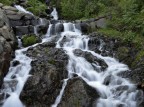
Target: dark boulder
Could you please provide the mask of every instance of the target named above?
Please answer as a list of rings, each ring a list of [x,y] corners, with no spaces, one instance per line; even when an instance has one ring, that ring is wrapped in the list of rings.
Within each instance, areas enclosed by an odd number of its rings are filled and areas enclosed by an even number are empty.
[[[75,78],[68,80],[67,86],[66,86],[64,94],[60,103],[58,106],[59,107],[94,107],[96,106],[95,103],[97,99],[99,96],[96,90],[93,88],[87,85],[87,83],[80,78]]]
[[[32,68],[32,69],[30,73],[32,75],[28,80],[21,95],[21,98],[24,103],[27,107],[32,107],[30,106],[37,107],[47,107],[53,104],[60,91],[62,87],[63,79],[67,78],[67,68],[66,68],[68,61],[68,57],[62,49],[56,49],[53,47],[49,47],[52,45],[48,43],[47,45],[46,43],[41,45],[40,45],[33,48],[27,51],[27,55],[33,59],[32,64],[31,62]]]
[[[89,33],[90,29],[90,27],[88,23],[83,22],[83,23],[80,24],[81,28],[81,31],[84,33]]]

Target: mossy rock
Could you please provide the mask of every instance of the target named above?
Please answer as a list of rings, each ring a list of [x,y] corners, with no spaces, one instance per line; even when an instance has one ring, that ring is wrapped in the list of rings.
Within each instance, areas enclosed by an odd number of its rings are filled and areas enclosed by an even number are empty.
[[[142,66],[144,66],[144,50],[142,50],[138,52],[136,56],[135,61],[131,64],[134,66],[138,64]]]
[[[33,35],[24,35],[22,39],[22,43],[24,47],[30,46],[39,42],[40,42],[40,40],[37,36]]]
[[[127,47],[121,46],[123,47],[119,47],[117,51],[118,58],[121,60],[125,59],[128,55],[129,53],[129,49]]]

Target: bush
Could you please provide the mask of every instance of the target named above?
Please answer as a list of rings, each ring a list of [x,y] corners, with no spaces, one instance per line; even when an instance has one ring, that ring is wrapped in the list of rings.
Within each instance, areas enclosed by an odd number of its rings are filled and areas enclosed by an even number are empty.
[[[0,3],[3,3],[5,5],[10,5],[15,2],[17,1],[15,0],[0,0]]]
[[[39,41],[37,37],[34,35],[24,35],[24,37],[22,39],[23,46],[26,47],[34,44],[38,42]]]
[[[46,4],[38,0],[28,0],[27,5],[28,5],[27,10],[32,12],[34,14],[38,16],[38,15],[42,14],[46,14],[45,11],[47,7]]]

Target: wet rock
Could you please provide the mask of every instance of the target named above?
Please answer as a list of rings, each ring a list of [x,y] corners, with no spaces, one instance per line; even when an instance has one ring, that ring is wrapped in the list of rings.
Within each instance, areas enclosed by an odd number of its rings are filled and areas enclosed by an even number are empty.
[[[23,21],[21,20],[16,20],[18,21],[14,20],[10,20],[10,23],[11,27],[20,26],[24,25],[23,24]]]
[[[64,27],[62,23],[57,23],[59,24],[56,24],[55,28],[55,32],[58,33],[63,32],[64,31]]]
[[[83,23],[80,24],[81,28],[81,31],[84,33],[88,33],[90,30],[90,28],[89,24],[83,22]]]
[[[98,58],[94,56],[89,52],[86,52],[79,49],[76,49],[74,52],[75,55],[78,56],[84,57],[86,60],[92,64],[95,63],[98,65],[96,66],[100,66],[100,71],[99,68],[95,67],[97,68],[94,67],[98,72],[103,71],[108,67],[106,63],[101,59]]]
[[[60,107],[95,107],[95,104],[96,100],[99,96],[95,89],[94,89],[86,84],[81,78],[74,78],[69,80],[65,89],[65,91],[61,101],[59,105],[57,106]]]
[[[66,66],[68,62],[68,57],[62,49],[57,49],[48,45],[49,44],[43,44],[38,46],[37,46],[32,49],[28,50],[27,55],[33,59],[32,64],[31,62],[32,68],[32,69],[30,73],[32,75],[28,80],[21,95],[21,98],[25,105],[28,107],[34,106],[35,107],[41,107],[39,106],[46,107],[52,105],[54,102],[62,87],[63,79],[67,78],[67,70]]]
[[[47,32],[48,26],[44,25],[41,25],[37,27],[37,32],[40,34],[46,34]]]
[[[16,60],[12,62],[14,63],[12,64],[14,67],[20,64],[20,62]]]

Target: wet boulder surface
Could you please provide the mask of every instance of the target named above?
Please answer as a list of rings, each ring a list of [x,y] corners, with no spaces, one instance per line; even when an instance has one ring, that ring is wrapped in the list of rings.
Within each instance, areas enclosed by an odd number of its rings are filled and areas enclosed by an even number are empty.
[[[61,101],[59,105],[57,106],[60,107],[95,107],[96,105],[95,106],[96,101],[99,96],[95,89],[87,85],[87,83],[80,78],[79,77],[75,77],[75,78],[69,80],[65,89],[65,91]]]
[[[39,106],[46,107],[47,107],[54,103],[54,102],[62,87],[64,77],[65,78],[67,78],[67,71],[66,66],[68,62],[68,57],[62,49],[57,49],[53,47],[50,47],[51,44],[42,44],[44,45],[40,45],[33,48],[31,48],[27,51],[27,55],[33,59],[32,64],[31,62],[32,69],[30,73],[31,76],[29,78],[27,82],[21,95],[21,98],[24,103],[27,107],[32,107],[30,106],[37,107],[41,107]]]

